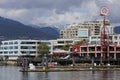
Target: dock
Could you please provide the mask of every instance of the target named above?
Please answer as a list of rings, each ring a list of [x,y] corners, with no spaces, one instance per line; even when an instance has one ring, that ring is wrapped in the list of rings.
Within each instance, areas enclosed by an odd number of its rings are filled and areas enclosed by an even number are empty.
[[[54,67],[50,67],[46,69],[44,68],[46,67],[37,67],[34,69],[29,69],[29,68],[26,70],[21,69],[20,72],[60,72],[73,71],[120,71],[120,67],[118,66],[107,66],[103,65],[105,66],[97,66],[93,67],[89,66],[60,66]]]

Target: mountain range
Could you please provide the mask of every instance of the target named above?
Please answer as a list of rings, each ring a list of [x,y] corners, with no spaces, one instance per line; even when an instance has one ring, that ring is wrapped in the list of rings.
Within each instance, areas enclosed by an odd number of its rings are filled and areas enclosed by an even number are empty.
[[[41,27],[35,27],[28,25],[23,24],[17,21],[2,17],[0,17],[0,39],[22,39],[20,38],[24,39],[22,38],[33,39],[55,39],[59,37],[59,30],[57,28],[48,26],[44,27],[40,26]]]
[[[2,17],[0,17],[0,40],[11,39],[42,39],[40,40],[47,39],[55,39],[59,38],[59,29],[51,25],[52,26],[44,25],[37,26],[33,25],[35,26],[31,25],[26,25],[21,23],[17,21]],[[114,32],[118,34],[120,34],[120,26],[116,26],[115,28],[114,26]]]

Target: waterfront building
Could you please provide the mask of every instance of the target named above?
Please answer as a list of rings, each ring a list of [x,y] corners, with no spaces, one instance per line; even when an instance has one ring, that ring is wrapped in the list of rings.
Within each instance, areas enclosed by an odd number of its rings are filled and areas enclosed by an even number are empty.
[[[100,33],[100,29],[102,28],[103,24],[103,20],[98,20],[100,21],[87,21],[82,24],[71,25],[69,28],[66,28],[60,31],[60,38],[64,39],[75,38],[75,39],[78,38],[78,39],[81,38],[85,38],[83,39],[87,38],[92,35],[99,35]],[[106,22],[106,26],[109,26],[110,24],[109,20],[106,20],[105,24]],[[80,33],[85,33],[83,35]],[[112,29],[112,28],[113,27],[109,28]],[[113,33],[112,31],[111,34]]]
[[[54,48],[60,48],[65,45],[72,45],[77,41],[81,41],[78,39],[58,39],[54,40],[50,40],[51,43],[52,41]]]
[[[101,59],[106,60],[107,57],[107,61],[109,59],[110,60],[115,60],[120,58],[120,46],[115,44],[110,44],[107,48],[106,52],[104,54],[102,48],[101,49],[101,45],[97,44],[91,44],[93,45],[89,44],[85,44],[83,45],[73,46],[71,50],[72,50],[71,54],[72,52],[74,55],[75,51],[78,55],[79,54],[80,57],[92,59],[93,58],[97,58],[98,59],[103,58]]]
[[[120,54],[120,36],[119,34],[115,34],[114,31],[113,27],[105,24],[105,21],[103,26],[102,24],[100,28],[99,27],[99,32],[98,34],[94,34],[89,36],[89,42],[81,45],[73,45],[71,51],[71,52],[74,56],[75,53],[78,53],[79,56],[85,58],[85,59],[87,58],[91,60],[92,58],[93,60],[93,58],[98,60],[98,61],[102,60],[100,61],[104,60],[106,62],[107,60],[109,64],[109,61],[113,61],[118,60],[119,62]]]
[[[120,56],[120,34],[110,34],[109,36],[108,43],[109,41],[108,45],[106,42],[106,48],[102,49],[103,47],[101,45],[101,36],[99,35],[93,35],[89,37],[89,43],[87,43],[80,45],[76,45],[72,46],[71,51],[72,54],[77,53],[78,53],[80,57],[82,57],[86,58],[86,57],[90,59],[95,58],[95,59],[99,59],[100,61],[101,57],[105,62],[107,60],[105,59],[110,60],[114,60],[112,61],[117,60],[119,60]]]
[[[9,59],[16,59],[20,56],[26,56],[24,55],[33,56],[37,56],[38,55],[37,52],[37,46],[41,43],[45,43],[49,46],[50,46],[50,42],[46,40],[34,40],[28,39],[30,40],[10,40],[2,41],[0,47],[0,56],[3,57],[9,57]]]
[[[77,50],[76,53],[77,53],[82,57],[87,58],[85,57],[91,58],[89,59],[95,58],[100,60],[101,58],[105,61],[107,60],[105,59],[110,60],[119,60],[120,56],[120,34],[113,34],[105,32],[107,33],[105,34],[108,34],[108,38],[106,37],[107,40],[105,44],[106,48],[103,48],[105,47],[101,45],[101,35],[93,35],[89,37],[89,42],[81,45],[72,46],[71,53],[73,53],[74,55],[75,51],[76,50]]]
[[[116,45],[120,45],[120,34],[110,34],[109,37],[109,41],[112,43],[110,44],[115,43]],[[100,37],[101,39],[100,35],[93,35],[89,37],[89,44],[100,44],[100,40],[101,42]]]
[[[24,40],[18,39],[16,40],[9,40],[1,41],[0,50],[0,57],[9,57],[9,59],[16,59],[20,56],[26,56],[24,55],[31,56],[38,56],[37,49],[38,45],[42,43],[43,43],[47,44],[50,48],[49,52],[50,54],[57,53],[64,53],[69,51],[64,51],[59,49],[64,45],[69,44],[75,44],[73,43],[77,40],[73,39],[63,39],[49,40],[30,40],[32,39]]]
[[[51,51],[52,49],[51,53],[55,56],[54,57],[66,56],[65,55],[71,52],[68,50],[62,50],[61,47],[63,47],[65,45],[72,45],[77,41],[81,41],[78,39],[57,39],[55,40],[50,40],[50,41],[52,44],[51,48],[52,46]]]

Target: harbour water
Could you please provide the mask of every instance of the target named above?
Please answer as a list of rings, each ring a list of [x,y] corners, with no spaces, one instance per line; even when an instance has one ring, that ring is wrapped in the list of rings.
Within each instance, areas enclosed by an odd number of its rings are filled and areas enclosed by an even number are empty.
[[[69,72],[71,71],[67,72],[19,72],[20,68],[21,69],[20,67],[12,66],[0,66],[0,80],[120,80],[120,71],[93,71],[95,72],[89,71],[75,71]]]

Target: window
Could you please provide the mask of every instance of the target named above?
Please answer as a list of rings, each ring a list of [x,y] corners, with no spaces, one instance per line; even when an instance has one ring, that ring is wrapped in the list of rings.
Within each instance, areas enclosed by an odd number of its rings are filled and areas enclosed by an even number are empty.
[[[8,45],[8,42],[5,42],[4,45]]]
[[[92,37],[92,39],[96,39],[96,37]]]
[[[64,43],[64,41],[58,41],[59,45],[61,43]]]
[[[26,54],[28,52],[25,51],[21,51],[22,54]]]
[[[112,36],[108,37],[112,40]]]
[[[21,42],[21,44],[26,44],[26,42]]]
[[[9,52],[5,51],[4,54],[7,54]]]
[[[17,54],[18,52],[19,51],[14,51],[14,54]]]
[[[35,51],[31,51],[30,54],[32,54],[37,53]]]
[[[9,47],[4,47],[5,50],[9,49],[7,48]]]
[[[2,48],[4,47],[0,47],[0,50],[4,49]]]
[[[18,49],[18,46],[14,46],[14,49]]]
[[[9,54],[13,54],[13,51],[10,51]]]
[[[36,49],[36,47],[34,46],[30,49]]]
[[[15,43],[14,41],[14,44],[18,44],[17,40]]]
[[[35,44],[35,42],[21,42],[21,44]]]
[[[3,54],[3,52],[0,52],[0,54]]]
[[[28,46],[21,46],[21,49],[29,49]]]
[[[9,49],[13,49],[13,46],[10,46]]]
[[[117,36],[114,36],[114,39],[117,40]]]
[[[9,42],[9,44],[13,44],[13,42]]]

